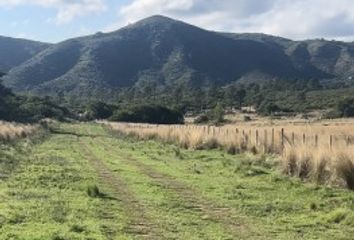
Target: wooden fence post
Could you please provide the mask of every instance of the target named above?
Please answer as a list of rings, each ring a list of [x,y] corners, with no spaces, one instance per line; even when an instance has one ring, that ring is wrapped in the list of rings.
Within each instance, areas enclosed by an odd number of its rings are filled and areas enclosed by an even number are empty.
[[[257,129],[256,131],[256,146],[258,146],[259,140],[259,133]]]
[[[330,148],[332,151],[333,143],[333,137],[334,136],[330,135]]]
[[[264,151],[267,152],[268,150],[268,134],[267,129],[264,129]]]
[[[307,134],[303,133],[303,144],[306,144],[306,135]]]
[[[284,132],[284,128],[282,128],[281,131],[281,149],[283,152],[284,148],[284,136],[285,138]]]
[[[295,146],[295,134],[296,133],[292,132],[292,145]]]
[[[272,130],[271,143],[272,152],[274,150],[274,146],[275,136],[274,127]]]
[[[317,149],[318,145],[318,135],[316,133],[315,138],[315,146]]]

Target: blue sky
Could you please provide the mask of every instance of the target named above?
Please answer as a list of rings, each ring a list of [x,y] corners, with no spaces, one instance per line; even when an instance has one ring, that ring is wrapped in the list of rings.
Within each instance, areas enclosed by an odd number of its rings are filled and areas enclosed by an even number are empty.
[[[185,21],[204,28],[212,30],[236,32],[261,32],[296,39],[323,38],[350,41],[354,41],[354,0],[348,0],[221,0],[0,0],[0,35],[25,38],[49,42],[58,42],[70,38],[94,33],[100,31],[106,32],[115,30],[125,25],[154,14],[161,14]]]

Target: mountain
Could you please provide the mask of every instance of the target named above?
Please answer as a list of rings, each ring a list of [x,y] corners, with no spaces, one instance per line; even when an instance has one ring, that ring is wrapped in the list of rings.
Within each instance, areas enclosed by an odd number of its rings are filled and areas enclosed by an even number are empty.
[[[50,44],[33,41],[28,40],[20,39],[5,37],[0,36],[0,71],[4,72],[8,72],[12,68],[21,64],[28,60],[38,53],[42,51],[50,45]]]
[[[50,46],[19,66],[12,69],[5,78],[5,84],[18,92],[28,91],[41,95],[53,95],[64,94],[82,98],[93,96],[102,95],[108,98],[119,89],[127,87],[144,85],[152,83],[159,87],[185,85],[193,87],[212,86],[224,86],[236,81],[244,82],[269,80],[276,78],[286,79],[290,81],[294,79],[327,79],[346,78],[354,74],[354,43],[334,42],[321,40],[301,41],[293,41],[283,38],[261,34],[239,34],[212,32],[185,23],[161,16],[153,16],[110,33],[98,33],[94,35],[72,39]]]
[[[281,47],[283,50],[290,58],[294,67],[305,74],[306,72],[310,73],[317,70],[327,74],[333,77],[346,78],[354,75],[354,42],[329,41],[322,39],[299,41],[294,41],[284,38],[272,36],[264,34],[252,33],[245,34],[223,33],[223,35],[237,40],[240,39],[251,40]]]

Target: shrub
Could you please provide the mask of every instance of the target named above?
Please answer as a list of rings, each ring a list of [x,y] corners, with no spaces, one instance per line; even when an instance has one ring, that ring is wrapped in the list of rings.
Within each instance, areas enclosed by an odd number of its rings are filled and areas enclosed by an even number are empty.
[[[340,113],[341,117],[354,117],[354,98],[348,98],[344,100],[339,102],[337,106],[336,110]]]
[[[96,198],[101,196],[102,195],[99,189],[96,185],[91,185],[87,187],[87,192],[88,196],[93,197],[91,198]]]
[[[114,107],[105,103],[101,102],[93,102],[95,103],[91,103],[88,107],[88,118],[93,119],[106,119],[112,116],[113,115]]]
[[[340,154],[338,157],[337,166],[337,172],[340,177],[346,182],[348,188],[352,190],[354,190],[354,165],[349,156],[344,154]]]
[[[194,120],[195,125],[196,124],[201,124],[209,122],[209,117],[205,114],[203,114],[199,116]]]
[[[183,114],[177,111],[161,106],[154,105],[156,106],[140,106],[134,107],[128,110],[115,112],[113,116],[110,119],[114,121],[126,122],[141,123],[164,124],[180,124],[184,123],[184,118]]]

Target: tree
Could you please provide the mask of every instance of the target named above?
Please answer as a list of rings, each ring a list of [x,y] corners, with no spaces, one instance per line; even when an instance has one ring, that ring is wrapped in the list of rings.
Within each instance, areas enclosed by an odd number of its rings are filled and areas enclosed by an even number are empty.
[[[237,91],[236,87],[232,85],[227,87],[226,87],[224,91],[225,91],[224,95],[225,99],[225,104],[226,102],[227,106],[234,106],[235,102],[238,100]]]
[[[88,110],[90,118],[97,119],[106,119],[112,116],[113,112],[113,106],[107,104],[102,102],[94,102],[89,105]]]
[[[268,100],[264,100],[260,105],[257,110],[260,114],[267,115],[272,115],[276,112],[277,112],[281,111],[280,107],[274,103]]]
[[[340,101],[337,106],[337,109],[341,116],[342,117],[354,117],[354,98],[347,98],[347,99]]]
[[[110,119],[114,121],[128,122],[139,123],[164,124],[181,124],[184,122],[184,118],[183,114],[175,110],[170,109],[162,106],[152,106],[140,105],[142,106],[137,106],[126,109],[122,111],[117,110]]]
[[[224,109],[221,103],[217,103],[217,104],[213,110],[212,109],[211,115],[211,119],[217,123],[220,123],[224,121]]]
[[[236,94],[238,98],[239,106],[240,110],[244,102],[244,100],[246,96],[246,91],[245,89],[241,89],[237,91]]]

